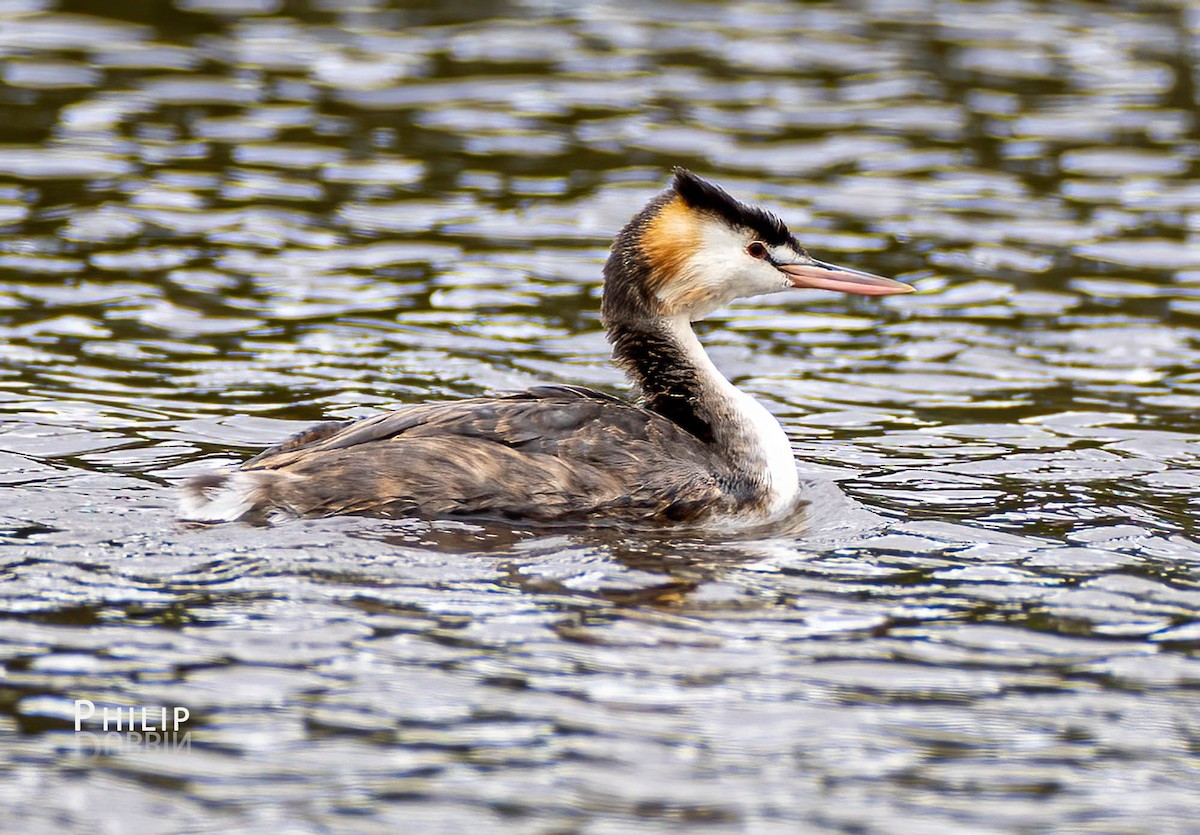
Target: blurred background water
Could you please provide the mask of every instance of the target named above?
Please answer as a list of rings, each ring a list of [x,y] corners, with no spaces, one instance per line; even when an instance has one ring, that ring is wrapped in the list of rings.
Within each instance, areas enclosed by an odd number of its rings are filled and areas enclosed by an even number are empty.
[[[909,832],[1189,832],[1200,818],[1200,419],[1200,8],[1188,1],[857,0],[851,3],[294,0],[0,0],[0,662],[0,804],[13,831],[607,831],[656,830]],[[171,486],[190,473],[233,462],[315,420],[550,381],[624,391],[597,322],[598,283],[609,239],[679,163],[777,209],[818,256],[916,283],[918,295],[874,301],[815,293],[743,303],[701,327],[716,362],[783,420],[812,486],[812,533],[800,539],[734,544],[608,533],[547,535],[472,525],[343,519],[192,529],[173,522]],[[73,699],[111,706],[185,705],[189,747],[89,740],[73,732]]]

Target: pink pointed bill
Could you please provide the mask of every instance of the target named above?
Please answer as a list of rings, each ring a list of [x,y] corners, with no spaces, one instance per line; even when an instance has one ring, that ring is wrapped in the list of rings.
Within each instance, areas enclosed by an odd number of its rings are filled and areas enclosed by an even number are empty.
[[[915,288],[905,283],[853,269],[828,264],[815,260],[810,263],[784,264],[777,265],[778,269],[788,276],[793,287],[823,289],[852,294],[877,296],[910,293],[915,292]]]

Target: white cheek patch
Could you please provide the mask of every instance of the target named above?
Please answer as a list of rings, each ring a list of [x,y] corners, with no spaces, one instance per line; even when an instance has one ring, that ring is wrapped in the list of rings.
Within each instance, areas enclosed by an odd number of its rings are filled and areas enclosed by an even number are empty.
[[[737,284],[742,276],[756,265],[756,261],[745,251],[749,240],[744,240],[744,235],[723,224],[711,221],[703,224],[699,248],[691,260],[692,270],[700,281],[715,291],[723,290],[726,286]],[[721,291],[717,295],[728,295]]]
[[[727,226],[711,220],[704,220],[696,224],[692,245],[692,252],[679,262],[678,271],[661,284],[657,291],[658,297],[670,311],[687,315],[693,319],[702,317],[738,294],[729,294],[729,285],[735,283],[738,271],[745,267],[744,261],[752,260],[744,251],[744,244],[740,236]]]
[[[715,218],[706,218],[697,224],[694,251],[683,262],[678,274],[659,288],[658,296],[669,310],[686,315],[694,321],[735,299],[777,292],[791,287],[790,281],[766,259],[756,259],[747,252],[747,247],[755,238],[748,230],[734,228]],[[770,255],[785,261],[795,260],[796,255],[789,246],[769,248]]]
[[[696,256],[715,297],[719,299],[718,306],[738,298],[750,297],[779,291],[790,287],[790,281],[766,259],[756,259],[747,252],[748,245],[757,238],[747,230],[733,228],[723,223],[711,221],[702,226],[701,248]],[[768,247],[769,258],[784,261],[792,261],[797,255],[787,246]]]

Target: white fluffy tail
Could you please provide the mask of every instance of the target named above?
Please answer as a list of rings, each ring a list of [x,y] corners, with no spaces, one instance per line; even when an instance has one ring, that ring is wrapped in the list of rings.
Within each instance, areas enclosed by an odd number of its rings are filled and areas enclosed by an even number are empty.
[[[268,471],[236,471],[214,472],[193,477],[183,484],[179,504],[179,515],[182,520],[196,522],[229,522],[259,517],[271,507],[270,486],[278,474]]]

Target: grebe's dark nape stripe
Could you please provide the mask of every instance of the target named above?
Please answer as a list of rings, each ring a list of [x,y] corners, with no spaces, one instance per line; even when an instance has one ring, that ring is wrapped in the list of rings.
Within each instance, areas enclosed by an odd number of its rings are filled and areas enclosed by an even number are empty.
[[[698,412],[699,405],[704,402],[703,379],[687,352],[671,333],[651,326],[641,327],[618,324],[611,327],[608,336],[616,362],[627,370],[641,388],[645,408],[665,417],[705,444],[712,443],[714,437],[711,423]]]
[[[601,316],[606,328],[614,323],[636,321],[657,315],[659,306],[652,290],[653,267],[641,246],[642,237],[657,215],[676,196],[672,190],[667,190],[654,196],[616,236],[610,254],[603,267],[604,287],[601,302]]]

